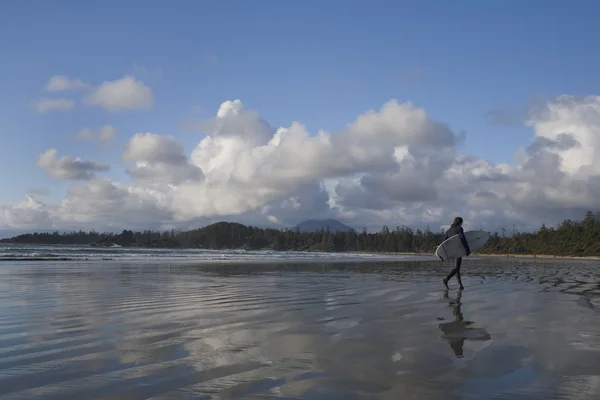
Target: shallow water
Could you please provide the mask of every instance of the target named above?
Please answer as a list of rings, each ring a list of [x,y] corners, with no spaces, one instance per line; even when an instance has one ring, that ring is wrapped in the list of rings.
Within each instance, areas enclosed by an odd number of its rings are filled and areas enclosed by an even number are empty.
[[[310,399],[600,399],[600,284],[600,264],[556,260],[549,262],[486,260],[464,262],[463,281],[467,289],[460,294],[452,280],[450,293],[443,292],[441,280],[449,268],[438,263],[258,265],[213,266],[69,263],[5,263],[0,266],[0,399],[263,399],[269,397]]]
[[[260,250],[253,251],[236,249],[228,250],[191,249],[147,248],[117,247],[96,247],[81,245],[44,245],[22,244],[8,244],[0,243],[0,261],[10,262],[19,261],[118,261],[127,262],[137,261],[154,262],[166,262],[181,261],[185,262],[240,261],[250,262],[267,261],[285,262],[292,261],[319,261],[378,260],[394,261],[399,260],[437,260],[433,255],[412,255],[373,253],[311,252]]]

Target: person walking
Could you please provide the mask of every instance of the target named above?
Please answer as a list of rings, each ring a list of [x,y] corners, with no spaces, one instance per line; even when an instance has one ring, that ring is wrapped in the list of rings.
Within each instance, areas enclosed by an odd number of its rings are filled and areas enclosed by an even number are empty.
[[[466,251],[466,256],[469,256],[471,252],[462,227],[463,221],[462,217],[456,217],[453,222],[449,229],[446,231],[444,239],[445,240],[449,238],[458,234],[464,247]],[[462,290],[464,289],[461,279],[460,273],[460,269],[462,261],[462,257],[457,257],[455,261],[455,267],[443,281],[446,290],[450,289],[448,286],[448,282],[455,274],[459,284],[459,289]]]

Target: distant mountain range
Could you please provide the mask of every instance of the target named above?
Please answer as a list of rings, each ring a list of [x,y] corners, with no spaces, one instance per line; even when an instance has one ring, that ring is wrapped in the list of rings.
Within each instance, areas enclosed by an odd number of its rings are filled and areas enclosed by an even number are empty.
[[[332,219],[328,219],[324,220],[309,220],[302,222],[290,229],[293,231],[306,232],[316,232],[322,230],[328,230],[333,233],[337,231],[348,232],[356,232],[354,229],[336,220]]]

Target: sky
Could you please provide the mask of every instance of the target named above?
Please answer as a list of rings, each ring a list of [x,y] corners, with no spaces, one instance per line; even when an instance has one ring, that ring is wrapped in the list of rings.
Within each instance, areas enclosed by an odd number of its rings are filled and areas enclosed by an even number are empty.
[[[440,230],[459,214],[465,219],[465,228],[533,230],[543,223],[551,226],[566,218],[581,219],[587,210],[600,211],[600,162],[595,155],[600,149],[600,58],[593,46],[600,33],[595,17],[600,11],[600,3],[584,0],[573,3],[540,0],[491,2],[461,1],[259,1],[98,2],[9,0],[2,3],[0,15],[0,132],[4,144],[0,148],[3,188],[0,192],[0,232],[54,229],[189,229],[224,220],[284,229],[309,218],[335,218],[357,229],[403,225]]]

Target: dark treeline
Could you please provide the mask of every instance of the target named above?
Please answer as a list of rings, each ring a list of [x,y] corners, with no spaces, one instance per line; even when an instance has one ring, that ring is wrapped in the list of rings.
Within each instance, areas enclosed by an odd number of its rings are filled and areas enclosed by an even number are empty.
[[[234,223],[220,222],[200,229],[185,231],[152,231],[134,232],[126,229],[119,234],[77,231],[66,233],[31,233],[0,240],[4,243],[110,246],[114,244],[126,247],[202,248],[211,249],[240,249],[256,250],[261,249],[305,251],[390,252],[432,253],[443,238],[443,232],[434,233],[430,229],[414,230],[405,226],[398,226],[392,229],[385,225],[379,232],[369,233],[364,229],[361,233],[320,231],[306,233],[289,230],[266,229]],[[484,254],[521,254],[587,256],[600,255],[600,221],[592,212],[588,212],[582,221],[566,220],[555,228],[547,228],[544,224],[536,232],[526,233],[513,232],[510,236],[494,233],[483,248],[477,252]]]
[[[559,224],[556,228],[548,228],[543,224],[537,231],[530,233],[523,233],[515,232],[510,236],[501,236],[496,233],[492,235],[486,244],[479,252],[489,254],[520,254],[566,256],[574,256],[583,257],[600,255],[600,218],[589,210],[582,221],[575,221],[568,219]]]
[[[413,230],[407,227],[397,227],[391,230],[385,225],[380,232],[368,233],[365,228],[362,233],[348,232],[331,232],[324,230],[313,232],[301,232],[289,230],[266,229],[244,225],[237,223],[220,222],[199,229],[187,231],[178,231],[174,230],[161,232],[153,231],[134,232],[130,230],[124,230],[120,234],[78,231],[63,233],[32,233],[24,234],[0,241],[6,243],[110,246],[114,244],[126,247],[204,248],[211,249],[241,249],[255,250],[262,249],[308,251],[353,251],[376,252],[432,252],[442,239],[443,233],[434,233],[428,229],[423,230]]]

